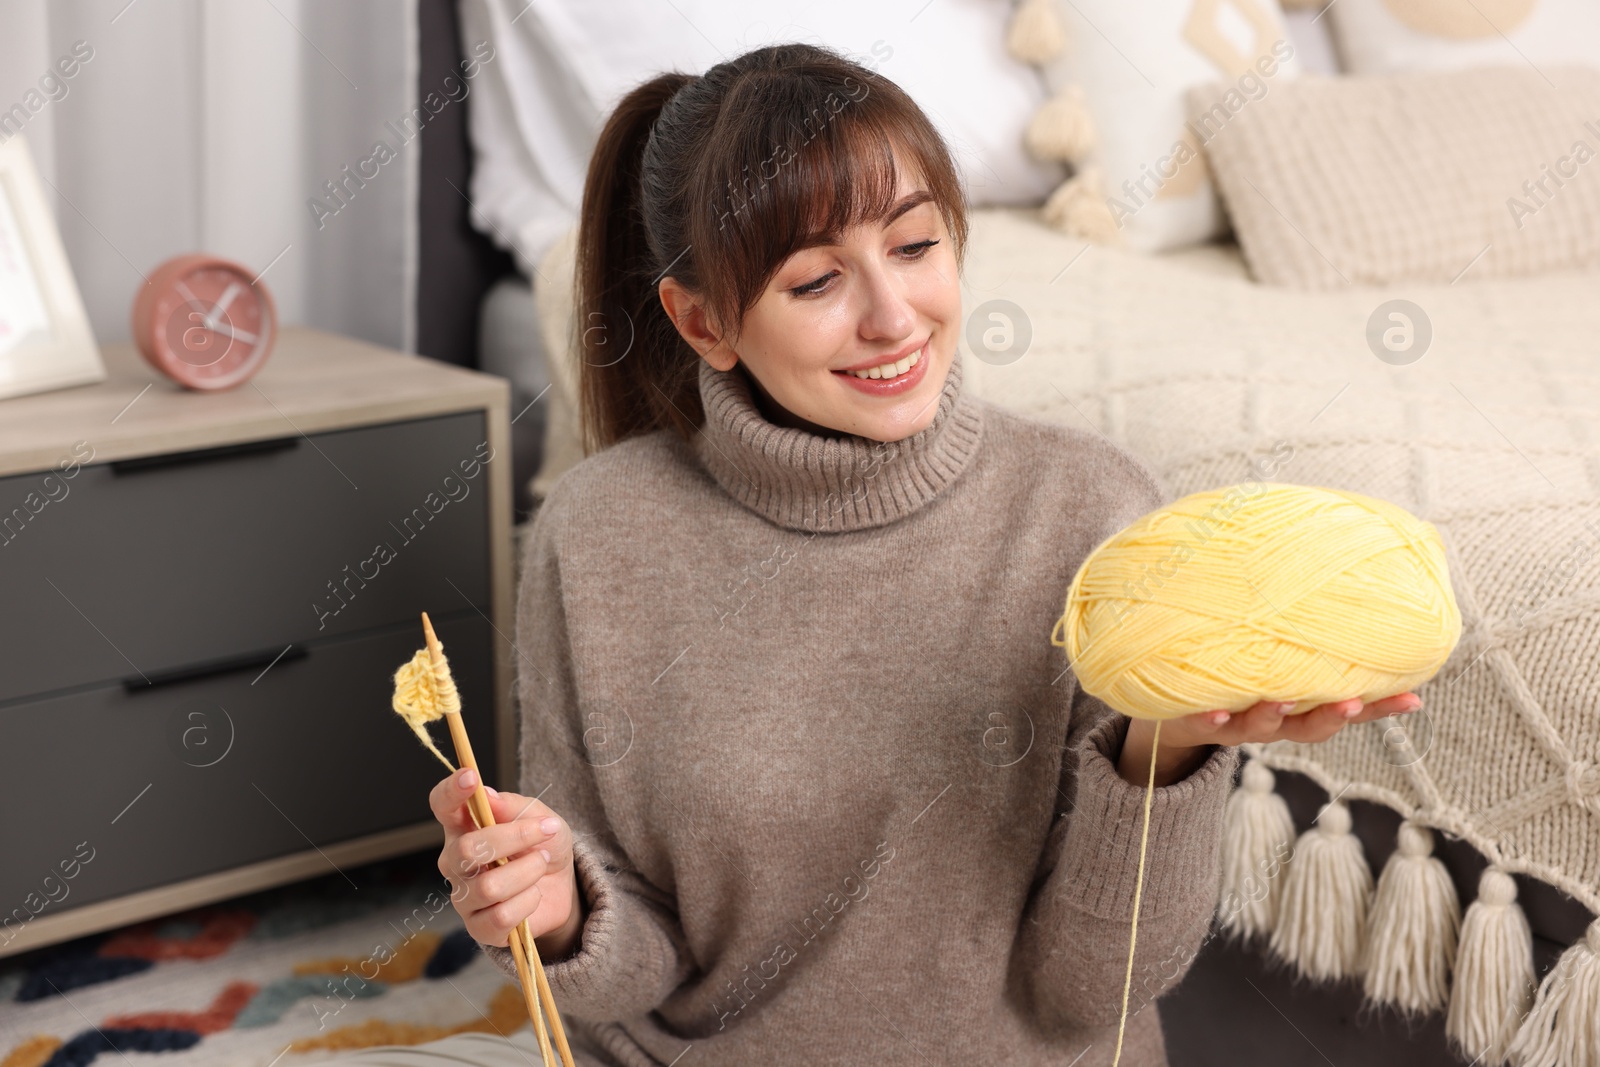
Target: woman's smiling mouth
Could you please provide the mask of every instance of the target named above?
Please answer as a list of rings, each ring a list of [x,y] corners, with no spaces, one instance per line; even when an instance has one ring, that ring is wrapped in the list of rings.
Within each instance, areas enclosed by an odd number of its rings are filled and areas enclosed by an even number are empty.
[[[833,371],[858,389],[875,396],[894,395],[914,387],[925,376],[931,339],[917,349],[899,359],[874,365]]]

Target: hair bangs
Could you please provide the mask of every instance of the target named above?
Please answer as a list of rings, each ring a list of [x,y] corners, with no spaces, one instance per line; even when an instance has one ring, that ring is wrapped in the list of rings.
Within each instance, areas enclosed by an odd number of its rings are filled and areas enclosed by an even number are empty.
[[[743,135],[721,139],[714,133],[701,178],[709,200],[698,213],[706,255],[697,255],[699,279],[716,319],[736,337],[739,323],[787,257],[809,246],[840,241],[846,229],[883,220],[896,205],[902,169],[913,175],[913,187],[929,190],[960,250],[966,234],[960,187],[942,143],[926,122],[908,121],[903,94],[881,92],[882,79],[869,75],[871,81],[846,75],[835,79],[753,78],[723,115]]]

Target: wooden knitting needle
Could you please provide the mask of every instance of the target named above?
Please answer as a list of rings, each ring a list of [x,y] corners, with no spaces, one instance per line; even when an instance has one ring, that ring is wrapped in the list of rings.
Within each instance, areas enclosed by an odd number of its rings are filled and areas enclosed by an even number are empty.
[[[544,1020],[535,1001],[535,990],[548,1015],[559,1049],[562,1067],[575,1067],[566,1036],[526,918],[509,939],[519,979],[533,1024],[545,1067],[552,1067],[554,1058]],[[495,826],[495,822],[469,740],[459,713],[445,712],[446,719],[460,766],[474,770],[478,783],[470,799],[474,816],[480,827]],[[421,618],[430,657],[436,668],[444,663],[442,649],[427,614],[423,611]],[[499,856],[495,865],[504,865],[508,859]]]

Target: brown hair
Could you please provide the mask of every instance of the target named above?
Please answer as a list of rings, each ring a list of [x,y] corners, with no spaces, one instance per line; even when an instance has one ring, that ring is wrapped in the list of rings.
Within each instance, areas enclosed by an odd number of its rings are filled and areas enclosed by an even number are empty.
[[[579,390],[585,452],[592,452],[630,437],[669,426],[690,438],[704,420],[697,381],[700,355],[680,336],[661,304],[656,286],[668,274],[705,300],[712,320],[735,337],[744,314],[758,299],[783,261],[813,238],[883,217],[893,204],[898,183],[892,147],[916,167],[949,232],[959,265],[968,233],[964,195],[947,146],[922,110],[893,82],[830,50],[805,44],[783,44],[755,50],[716,65],[700,76],[666,72],[624,95],[605,124],[587,172],[576,254],[576,345],[580,355]]]

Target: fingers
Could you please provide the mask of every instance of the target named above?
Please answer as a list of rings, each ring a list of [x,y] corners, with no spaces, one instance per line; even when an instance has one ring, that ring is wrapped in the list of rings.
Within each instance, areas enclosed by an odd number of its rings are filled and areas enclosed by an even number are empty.
[[[1367,704],[1361,713],[1353,722],[1367,722],[1397,714],[1404,714],[1421,708],[1421,699],[1416,693],[1408,691]]]
[[[1405,692],[1364,705],[1358,697],[1320,705],[1300,714],[1285,714],[1292,704],[1262,701],[1239,713],[1220,710],[1197,713],[1181,717],[1181,736],[1190,743],[1231,745],[1288,740],[1304,743],[1316,743],[1327,740],[1347,725],[1373,721],[1397,714],[1409,713],[1422,705],[1415,692]]]
[[[519,820],[530,820],[538,821],[548,817],[556,816],[555,812],[539,800],[510,792],[490,793],[489,799],[491,812],[497,825]]]
[[[507,792],[489,796],[490,808],[497,821],[495,825],[466,831],[447,841],[439,857],[438,868],[451,885],[451,900],[464,918],[515,896],[544,876],[572,866],[572,835],[567,823],[538,800]]]
[[[440,855],[439,866],[440,872],[455,883],[476,876],[480,870],[493,866],[501,859],[512,860],[533,850],[544,849],[553,855],[571,853],[570,831],[559,817],[551,815],[542,817],[511,819],[505,822],[464,833],[446,844]]]
[[[509,900],[521,894],[556,867],[554,853],[547,849],[537,849],[499,866],[490,866],[464,876],[451,879],[455,887],[452,897],[458,911],[466,916]],[[545,853],[550,853],[551,859],[545,859]]]
[[[1275,739],[1284,710],[1293,705],[1271,701],[1261,701],[1238,713],[1219,710],[1198,713],[1182,717],[1184,722],[1182,739],[1192,744],[1211,744],[1234,745]]]
[[[1362,703],[1358,697],[1346,700],[1320,705],[1300,715],[1285,717],[1279,738],[1304,743],[1317,743],[1327,740],[1355,719],[1362,709]]]
[[[443,779],[430,790],[429,801],[431,811],[445,829],[447,840],[476,828],[465,805],[476,787],[477,777],[471,769],[463,769]]]
[[[1288,702],[1262,701],[1243,712],[1233,716],[1231,724],[1236,741],[1229,742],[1234,744],[1276,739],[1286,717],[1286,711],[1294,705]]]
[[[523,920],[533,916],[545,895],[537,884],[530,884],[518,894],[467,915],[463,910],[464,923],[469,933],[480,943],[508,947],[513,933]]]

